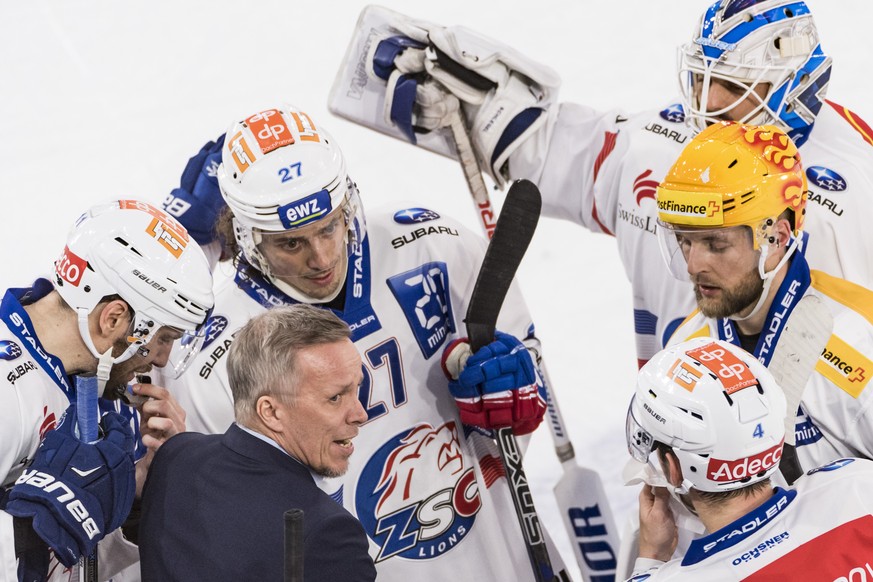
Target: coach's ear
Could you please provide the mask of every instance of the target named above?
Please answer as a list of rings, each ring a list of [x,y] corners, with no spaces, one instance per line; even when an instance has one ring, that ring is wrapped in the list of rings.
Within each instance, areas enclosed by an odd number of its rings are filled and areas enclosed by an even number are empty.
[[[272,432],[276,433],[280,433],[284,430],[281,420],[288,412],[287,407],[276,395],[268,394],[259,397],[255,405],[255,413],[259,422]]]

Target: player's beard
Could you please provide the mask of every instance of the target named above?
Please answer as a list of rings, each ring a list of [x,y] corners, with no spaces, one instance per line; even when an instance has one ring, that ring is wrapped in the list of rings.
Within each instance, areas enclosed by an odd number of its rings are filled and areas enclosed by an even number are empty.
[[[727,318],[738,313],[757,302],[763,292],[763,281],[759,275],[756,267],[733,288],[721,287],[721,297],[717,299],[705,298],[698,288],[698,281],[695,281],[694,289],[699,310],[708,318]]]

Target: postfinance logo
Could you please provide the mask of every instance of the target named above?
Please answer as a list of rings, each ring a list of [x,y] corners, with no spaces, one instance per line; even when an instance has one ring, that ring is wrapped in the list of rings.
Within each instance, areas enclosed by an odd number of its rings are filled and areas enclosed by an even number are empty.
[[[816,371],[856,399],[866,387],[873,372],[873,362],[836,335],[832,335],[822,353],[816,365]]]
[[[656,196],[659,218],[664,222],[670,224],[693,226],[720,226],[724,224],[722,199],[719,194],[680,191],[658,187]]]

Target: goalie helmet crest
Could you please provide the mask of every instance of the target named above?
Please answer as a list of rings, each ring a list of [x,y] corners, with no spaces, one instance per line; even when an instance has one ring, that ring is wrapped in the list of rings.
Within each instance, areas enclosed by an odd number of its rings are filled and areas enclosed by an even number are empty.
[[[738,121],[757,124],[776,124],[786,131],[799,146],[806,140],[824,100],[830,75],[832,59],[823,52],[812,15],[805,2],[786,0],[719,0],[709,7],[696,25],[692,41],[682,46],[679,51],[680,60],[679,79],[684,98],[685,112],[691,123],[702,129],[708,124],[721,119],[748,97],[756,102],[755,109]],[[709,86],[714,79],[733,88],[737,97],[735,102],[717,110],[708,110]]]
[[[701,491],[718,492],[740,488],[767,478],[777,470],[785,437],[786,398],[770,373],[755,357],[729,342],[707,338],[696,338],[668,348],[655,355],[640,371],[635,392],[628,410],[626,428],[628,450],[635,460],[645,463],[658,442],[671,447],[679,461],[685,481],[685,489],[693,487]]]

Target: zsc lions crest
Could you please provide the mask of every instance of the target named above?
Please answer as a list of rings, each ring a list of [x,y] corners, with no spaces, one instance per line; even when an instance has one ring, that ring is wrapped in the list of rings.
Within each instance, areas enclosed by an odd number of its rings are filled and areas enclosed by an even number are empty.
[[[365,467],[358,482],[355,498],[356,512],[368,535],[381,548],[375,559],[377,563],[396,556],[418,560],[438,557],[462,542],[471,529],[481,505],[478,483],[472,465],[464,456],[460,445],[457,425],[453,420],[435,427],[427,423],[419,424],[392,437],[374,453]]]

